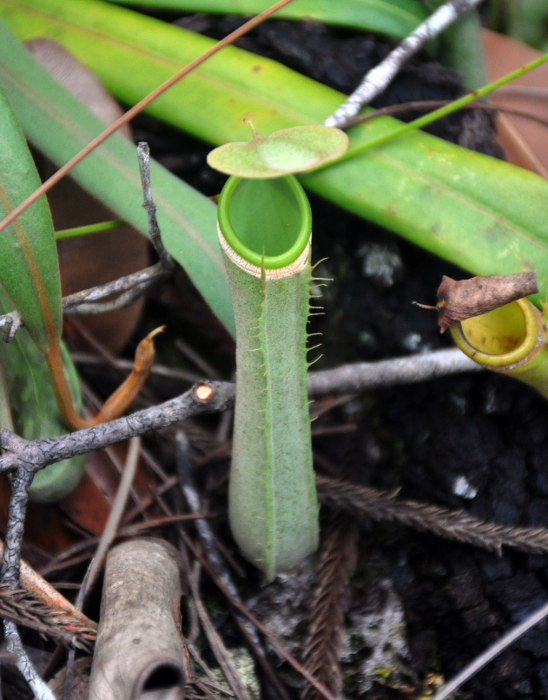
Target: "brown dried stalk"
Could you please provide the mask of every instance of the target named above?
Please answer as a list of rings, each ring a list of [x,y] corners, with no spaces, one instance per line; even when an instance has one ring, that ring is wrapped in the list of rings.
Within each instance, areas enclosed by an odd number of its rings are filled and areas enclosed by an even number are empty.
[[[374,521],[395,522],[419,530],[500,553],[503,546],[512,547],[522,551],[533,553],[548,553],[548,528],[514,527],[481,520],[468,515],[462,511],[458,511],[410,500],[398,500],[396,491],[391,493],[317,475],[316,482],[321,503],[353,512],[364,512]]]
[[[342,679],[340,665],[340,658],[343,639],[343,620],[347,607],[348,590],[351,577],[355,568],[357,553],[357,531],[355,519],[347,514],[339,511],[331,516],[328,526],[328,534],[324,540],[317,570],[318,582],[310,608],[310,624],[307,638],[304,645],[303,666],[336,697],[340,697],[342,690]],[[301,700],[317,700],[321,697],[313,686],[306,684],[301,694]]]
[[[29,595],[27,591],[18,588],[14,589],[8,584],[0,583],[0,616],[17,624],[29,627],[67,646],[71,646],[91,654],[96,636],[96,628],[90,620],[87,626],[81,619],[56,609],[52,608]]]

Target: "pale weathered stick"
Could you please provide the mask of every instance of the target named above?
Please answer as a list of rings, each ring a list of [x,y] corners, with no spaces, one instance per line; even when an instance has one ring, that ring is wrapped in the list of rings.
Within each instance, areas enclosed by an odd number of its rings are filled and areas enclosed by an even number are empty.
[[[183,688],[186,680],[184,644],[180,632],[180,601],[181,593],[180,574],[176,550],[170,545],[157,539],[137,539],[117,546],[108,555],[106,566],[99,627],[90,678],[89,700],[129,700],[144,696],[145,689],[151,691],[160,686],[166,694]],[[163,684],[155,687],[155,679]]]
[[[548,602],[545,603],[522,622],[513,627],[502,637],[480,654],[468,665],[459,673],[441,688],[431,700],[443,700],[460,688],[463,684],[469,680],[480,670],[487,664],[502,653],[505,649],[548,616]]]
[[[363,106],[368,104],[379,94],[385,90],[397,74],[404,62],[412,56],[427,42],[439,34],[463,14],[480,4],[481,0],[449,0],[437,9],[411,33],[379,64],[367,73],[359,86],[337,110],[325,120],[324,124],[328,126],[337,127],[342,124],[348,119],[356,115]]]
[[[172,425],[176,422],[195,415],[225,411],[233,406],[234,385],[228,382],[203,382],[176,398],[161,404],[112,421],[57,437],[33,441],[25,440],[6,429],[0,429],[0,446],[5,451],[0,457],[0,474],[11,471],[21,464],[34,471],[60,460],[107,446],[131,437]],[[309,396],[316,397],[323,395],[353,393],[391,385],[416,382],[457,373],[478,370],[478,366],[457,349],[437,351],[370,363],[356,363],[312,374],[309,379]]]
[[[343,365],[333,369],[310,373],[308,383],[309,397],[316,397],[328,394],[343,394],[359,392],[364,390],[403,384],[415,383],[462,372],[477,371],[481,367],[455,348],[451,348],[384,360]]]

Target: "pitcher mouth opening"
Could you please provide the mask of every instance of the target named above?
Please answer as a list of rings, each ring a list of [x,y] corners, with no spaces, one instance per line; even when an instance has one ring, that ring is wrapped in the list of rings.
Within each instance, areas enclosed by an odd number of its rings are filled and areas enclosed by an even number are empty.
[[[537,342],[538,334],[538,326],[534,307],[525,297],[488,312],[462,321],[450,329],[455,344],[467,355],[477,362],[490,367],[501,367],[514,364],[526,358],[533,350]]]
[[[303,189],[295,177],[291,176],[269,180],[257,180],[245,179],[233,176],[226,183],[219,198],[218,217],[221,246],[224,238],[229,247],[243,260],[261,269],[272,270],[285,267],[292,264],[303,254],[309,242],[312,223],[310,206]]]

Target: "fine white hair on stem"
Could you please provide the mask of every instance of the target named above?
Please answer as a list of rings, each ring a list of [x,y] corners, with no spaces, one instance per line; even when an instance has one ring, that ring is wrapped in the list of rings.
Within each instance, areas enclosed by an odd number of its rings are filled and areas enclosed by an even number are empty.
[[[397,74],[403,64],[430,40],[437,36],[462,15],[479,5],[482,0],[450,0],[438,8],[412,32],[379,64],[368,72],[358,87],[336,111],[325,120],[324,126],[339,127],[348,119],[355,116],[363,106],[368,104],[378,95],[384,91]]]
[[[478,656],[458,674],[440,689],[431,700],[443,700],[455,691],[471,678],[482,668],[490,662],[510,645],[533,627],[542,621],[548,614],[548,602],[546,602],[522,622],[515,626],[500,639]]]

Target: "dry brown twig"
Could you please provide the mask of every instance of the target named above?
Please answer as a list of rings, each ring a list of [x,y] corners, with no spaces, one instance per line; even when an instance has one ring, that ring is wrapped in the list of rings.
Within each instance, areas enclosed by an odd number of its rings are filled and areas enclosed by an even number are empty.
[[[35,630],[44,635],[60,642],[66,646],[72,646],[88,653],[93,649],[96,633],[96,624],[90,621],[86,625],[82,620],[82,616],[76,617],[53,608],[34,598],[25,589],[13,589],[8,584],[0,583],[0,616],[15,623]]]
[[[312,597],[309,615],[310,622],[307,637],[304,644],[303,665],[316,678],[336,697],[341,697],[342,687],[342,678],[340,666],[340,658],[343,640],[343,626],[350,580],[355,568],[357,553],[357,529],[354,516],[340,511],[331,515],[327,528],[328,533],[323,541],[316,573],[318,583]],[[308,683],[301,692],[301,700],[319,700],[318,692]]]
[[[442,537],[496,552],[500,554],[503,546],[531,553],[548,553],[548,528],[518,527],[508,526],[478,519],[463,512],[410,500],[397,499],[397,492],[387,492],[321,476],[316,477],[319,497],[322,503],[357,513],[361,513],[378,522],[394,522]]]

